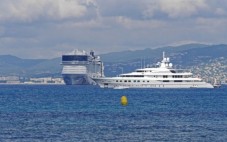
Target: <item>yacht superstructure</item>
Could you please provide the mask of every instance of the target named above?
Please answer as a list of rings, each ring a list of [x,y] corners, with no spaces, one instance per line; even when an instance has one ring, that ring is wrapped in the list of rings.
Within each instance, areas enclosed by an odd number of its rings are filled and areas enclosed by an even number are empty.
[[[157,63],[158,67],[152,68],[148,68],[138,69],[134,72],[123,74],[121,74],[117,77],[106,77],[96,78],[94,79],[98,84],[100,87],[105,88],[113,88],[117,89],[122,88],[212,88],[214,87],[210,84],[205,82],[201,79],[197,77],[193,77],[193,74],[189,71],[181,69],[174,69],[172,63],[170,63],[170,58],[166,57],[165,58],[165,54],[163,51],[163,57],[162,61]]]
[[[103,72],[104,68],[99,56],[95,56],[94,53],[94,51],[91,51],[90,54],[86,54],[88,53],[84,51],[74,50],[74,51],[68,54],[62,55],[62,61],[61,65],[63,65],[62,74],[62,76],[66,85],[81,85],[96,84],[92,78],[97,78],[102,77],[104,76]]]

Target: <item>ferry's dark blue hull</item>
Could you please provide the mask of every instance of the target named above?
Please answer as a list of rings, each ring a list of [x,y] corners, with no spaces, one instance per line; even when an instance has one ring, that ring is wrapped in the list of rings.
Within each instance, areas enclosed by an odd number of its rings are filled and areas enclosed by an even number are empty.
[[[64,80],[64,81],[66,85],[92,85],[97,84],[86,74],[64,74],[62,75]]]

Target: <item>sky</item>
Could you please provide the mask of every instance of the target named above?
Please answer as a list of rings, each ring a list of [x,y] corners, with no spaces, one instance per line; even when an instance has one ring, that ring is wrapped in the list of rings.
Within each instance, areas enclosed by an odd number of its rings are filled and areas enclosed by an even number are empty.
[[[156,48],[171,45],[175,46],[190,43],[219,44],[227,44],[227,0],[0,0],[0,55],[10,54],[25,59],[33,59],[44,58],[48,59],[58,57],[75,49],[85,50],[88,51],[93,50],[98,54],[129,50],[135,50],[149,48]]]

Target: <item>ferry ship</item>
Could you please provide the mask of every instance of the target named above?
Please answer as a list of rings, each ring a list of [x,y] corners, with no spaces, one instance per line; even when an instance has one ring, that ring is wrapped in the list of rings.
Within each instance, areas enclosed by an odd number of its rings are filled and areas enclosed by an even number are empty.
[[[96,78],[103,77],[104,75],[103,71],[104,69],[103,64],[101,61],[99,56],[95,56],[94,53],[94,51],[91,51],[89,55],[85,50],[81,51],[76,49],[72,52],[68,54],[64,55],[62,55],[62,61],[61,65],[63,66],[62,72],[62,76],[64,81],[66,85],[93,85],[97,83],[91,78]]]
[[[163,57],[162,61],[157,63],[157,67],[151,68],[146,68],[138,69],[135,71],[130,73],[122,74],[116,77],[108,77],[94,78],[94,79],[98,84],[101,88],[112,88],[116,89],[135,88],[215,88],[209,83],[205,83],[207,82],[202,81],[202,79],[197,77],[193,77],[193,75],[190,71],[183,69],[174,69],[172,63],[170,63],[170,58],[166,57],[165,58],[165,53],[163,51]]]

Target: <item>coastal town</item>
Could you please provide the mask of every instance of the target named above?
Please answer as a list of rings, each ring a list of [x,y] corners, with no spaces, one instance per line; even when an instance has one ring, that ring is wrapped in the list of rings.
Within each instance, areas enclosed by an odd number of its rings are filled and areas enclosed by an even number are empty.
[[[57,77],[53,78],[54,77],[49,77],[33,78],[22,77],[16,76],[1,76],[0,79],[0,84],[64,84],[64,82],[62,78],[61,77]]]
[[[216,81],[217,81],[222,84],[226,84],[227,82],[227,60],[225,58],[221,57],[214,60],[211,60],[206,63],[201,63],[195,66],[191,67],[192,72],[197,75],[203,79],[207,82],[211,82],[212,83]]]

